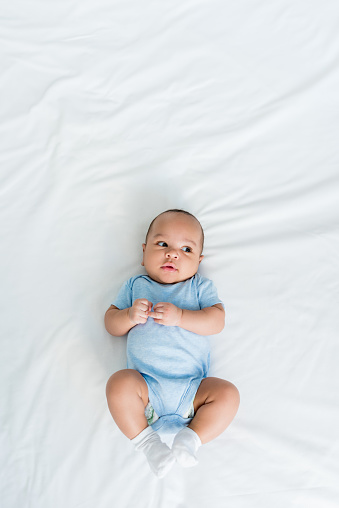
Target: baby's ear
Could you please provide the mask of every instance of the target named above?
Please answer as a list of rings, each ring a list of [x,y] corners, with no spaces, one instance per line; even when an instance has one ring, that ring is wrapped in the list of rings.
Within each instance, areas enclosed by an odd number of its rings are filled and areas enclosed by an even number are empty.
[[[201,255],[199,260],[199,264],[200,264],[204,257],[204,255]]]
[[[146,246],[146,245],[144,242],[142,245],[143,250],[143,254],[144,254]],[[144,260],[142,259],[141,265],[144,266]]]

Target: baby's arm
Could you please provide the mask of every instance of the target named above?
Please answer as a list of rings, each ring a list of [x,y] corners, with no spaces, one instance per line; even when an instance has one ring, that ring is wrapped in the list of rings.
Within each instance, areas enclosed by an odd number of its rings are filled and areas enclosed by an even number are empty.
[[[128,333],[131,328],[138,324],[145,323],[146,321],[153,304],[146,299],[138,299],[133,302],[132,307],[121,310],[113,305],[105,312],[105,325],[106,329],[111,335],[118,336],[122,336]]]
[[[211,335],[219,333],[222,331],[225,325],[225,312],[223,307],[220,303],[213,306],[205,308],[199,311],[192,311],[184,309],[182,311],[181,323],[180,326],[185,329],[200,335]]]
[[[185,309],[181,309],[170,303],[166,302],[160,302],[154,306],[154,313],[150,313],[149,316],[154,318],[155,322],[168,326],[177,326],[200,335],[211,335],[219,333],[223,330],[225,323],[225,312],[223,306],[220,304],[216,304],[210,307],[205,308],[198,311],[193,311]]]

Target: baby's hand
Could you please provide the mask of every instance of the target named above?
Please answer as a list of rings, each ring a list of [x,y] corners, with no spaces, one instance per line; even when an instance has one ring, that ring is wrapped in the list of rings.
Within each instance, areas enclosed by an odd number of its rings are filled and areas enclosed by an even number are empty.
[[[142,324],[146,323],[149,313],[150,312],[153,304],[146,299],[136,299],[133,303],[132,307],[129,308],[129,319],[135,324]]]
[[[182,309],[181,309],[170,303],[166,302],[158,302],[154,307],[154,312],[149,313],[149,317],[152,317],[156,323],[161,324],[167,326],[180,326],[180,324],[182,313]]]

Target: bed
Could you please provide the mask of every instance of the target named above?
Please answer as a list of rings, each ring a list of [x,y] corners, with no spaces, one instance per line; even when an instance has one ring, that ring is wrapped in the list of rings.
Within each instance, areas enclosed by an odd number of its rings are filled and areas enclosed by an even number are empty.
[[[47,2],[17,0],[2,6],[1,27],[0,123],[1,265],[1,364],[0,368],[1,464],[0,502],[3,508],[107,508],[112,506],[146,508],[220,507],[236,508],[338,508],[339,440],[338,372],[339,220],[339,59],[338,4],[332,0],[314,1],[241,2],[199,1],[147,2],[94,0]],[[168,208],[184,208],[198,217],[205,231],[205,257],[198,271],[215,282],[226,310],[226,327],[211,339],[211,375],[227,379],[238,387],[241,399],[238,414],[227,431],[199,449],[199,465],[188,470],[176,466],[161,481],[152,475],[145,460],[116,426],[107,408],[105,384],[112,373],[126,367],[126,337],[113,338],[104,328],[104,315],[124,280],[141,272],[141,245],[150,220]]]

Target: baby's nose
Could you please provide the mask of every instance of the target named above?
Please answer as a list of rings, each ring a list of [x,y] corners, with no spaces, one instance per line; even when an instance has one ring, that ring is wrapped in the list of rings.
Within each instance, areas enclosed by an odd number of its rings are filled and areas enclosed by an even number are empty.
[[[168,258],[178,258],[178,252],[174,249],[169,249],[171,250],[167,251],[166,256]]]

